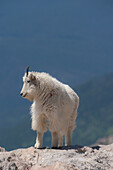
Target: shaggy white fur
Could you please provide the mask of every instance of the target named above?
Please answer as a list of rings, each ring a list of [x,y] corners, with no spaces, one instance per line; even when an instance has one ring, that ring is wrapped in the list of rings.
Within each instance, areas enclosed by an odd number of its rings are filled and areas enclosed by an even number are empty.
[[[79,104],[79,98],[77,94],[67,85],[62,83],[46,73],[33,72],[29,72],[24,74],[23,81],[24,83],[21,92],[22,97],[26,98],[31,101],[33,101],[33,103],[31,107],[32,123],[32,129],[37,131],[37,137],[35,147],[39,149],[42,145],[43,137],[43,133],[46,132],[47,128],[48,127],[52,134],[52,147],[62,146],[63,142],[63,137],[65,134],[65,145],[71,145],[72,139],[72,133],[75,127],[75,122],[77,115],[77,111]]]

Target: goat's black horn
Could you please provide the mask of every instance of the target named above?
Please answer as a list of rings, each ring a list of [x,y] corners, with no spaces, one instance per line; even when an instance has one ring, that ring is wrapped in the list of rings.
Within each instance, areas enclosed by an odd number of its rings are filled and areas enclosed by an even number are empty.
[[[25,69],[25,73],[27,74],[28,77],[29,66]]]

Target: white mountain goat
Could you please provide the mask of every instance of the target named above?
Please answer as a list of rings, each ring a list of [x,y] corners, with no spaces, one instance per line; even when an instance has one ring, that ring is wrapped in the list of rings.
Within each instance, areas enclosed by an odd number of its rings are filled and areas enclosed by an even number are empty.
[[[63,136],[65,136],[65,145],[71,145],[72,141],[72,133],[75,127],[75,122],[77,115],[77,111],[79,104],[79,98],[77,94],[67,85],[62,83],[54,78],[48,74],[43,72],[42,73],[36,72],[29,72],[29,67],[28,67],[25,72],[23,79],[24,84],[20,94],[24,98],[28,99],[29,100],[33,103],[31,107],[32,121],[32,129],[37,131],[37,135],[35,147],[37,148],[41,148],[43,139],[43,133],[46,132],[47,128],[48,127],[52,134],[52,147],[62,146],[63,144]]]

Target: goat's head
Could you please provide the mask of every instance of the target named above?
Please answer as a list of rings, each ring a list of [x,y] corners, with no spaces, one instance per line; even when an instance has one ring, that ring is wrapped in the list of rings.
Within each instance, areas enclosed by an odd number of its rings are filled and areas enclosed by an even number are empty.
[[[32,73],[34,72],[29,72],[29,67],[27,67],[25,71],[25,74],[23,78],[23,83],[24,83],[21,91],[20,94],[22,97],[27,99],[31,101],[33,101],[35,97],[36,93],[36,78],[35,74]]]

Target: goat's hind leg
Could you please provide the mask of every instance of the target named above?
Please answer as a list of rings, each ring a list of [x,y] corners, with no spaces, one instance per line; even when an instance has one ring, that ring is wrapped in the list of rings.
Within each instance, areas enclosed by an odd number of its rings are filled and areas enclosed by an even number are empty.
[[[63,135],[59,133],[58,136],[58,147],[64,146],[63,145]]]
[[[65,134],[65,146],[68,146],[72,144],[72,133],[76,126],[75,119],[76,121],[77,113],[77,108],[72,114],[70,118],[70,120],[69,125]],[[77,105],[77,107],[78,107],[78,106]]]
[[[52,148],[57,148],[58,144],[58,133],[56,132],[52,132]]]
[[[72,132],[73,130],[69,128],[66,133],[65,136],[65,146],[68,146],[72,144]]]

